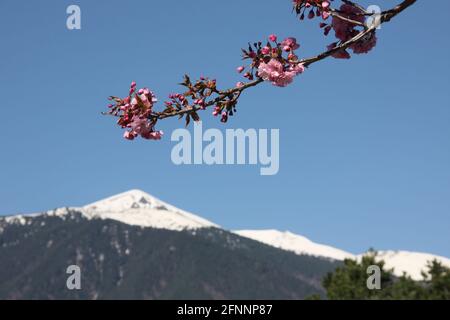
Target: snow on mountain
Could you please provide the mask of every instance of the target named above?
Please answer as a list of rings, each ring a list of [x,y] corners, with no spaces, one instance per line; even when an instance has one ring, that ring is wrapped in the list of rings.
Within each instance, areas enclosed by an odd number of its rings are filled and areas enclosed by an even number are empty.
[[[385,261],[385,268],[389,269],[393,268],[396,275],[401,276],[404,272],[409,275],[412,279],[417,280],[423,280],[421,272],[425,270],[428,262],[434,260],[438,260],[441,264],[450,268],[450,259],[440,256],[425,253],[402,251],[379,251],[376,259]],[[363,255],[358,255],[357,258],[359,261]]]
[[[0,234],[2,230],[1,222],[25,225],[31,223],[31,219],[38,215],[57,216],[65,220],[74,211],[80,212],[88,219],[112,219],[129,225],[179,231],[187,229],[195,229],[213,227],[220,228],[219,226],[207,220],[188,212],[184,211],[162,201],[140,190],[131,190],[85,206],[80,208],[60,208],[40,214],[22,215],[0,218]],[[361,259],[362,255],[354,255],[348,252],[326,245],[315,243],[305,237],[288,232],[283,232],[275,230],[242,230],[233,232],[241,236],[248,238],[288,251],[301,255],[309,255],[336,260],[353,259]],[[429,261],[436,259],[446,266],[450,267],[450,259],[444,257],[423,253],[400,251],[379,251],[379,259],[384,260],[388,269],[394,268],[394,274],[400,276],[405,272],[417,281],[422,279],[421,273]]]
[[[242,230],[240,231],[233,231],[237,234],[272,246],[278,248],[298,254],[303,254],[322,257],[337,260],[351,259],[360,260],[364,254],[356,255],[325,245],[315,243],[305,237],[288,232],[283,232],[275,230]],[[384,260],[386,269],[394,268],[394,275],[401,276],[405,271],[413,280],[423,280],[421,273],[426,267],[427,263],[435,259],[439,261],[445,266],[450,267],[450,259],[435,255],[423,253],[402,251],[378,251],[378,260]]]
[[[140,190],[131,190],[91,204],[81,208],[84,215],[90,218],[110,219],[119,221],[131,225],[173,230],[194,229],[212,227],[218,227],[217,225],[207,220],[190,213],[177,208],[166,203]]]
[[[162,201],[140,190],[131,190],[93,203],[80,208],[76,207],[68,208],[60,208],[43,213],[43,215],[53,216],[57,216],[63,219],[72,211],[80,212],[88,219],[110,219],[134,226],[148,227],[178,231],[186,229],[195,229],[213,227],[220,227],[215,224],[207,220],[195,215],[177,208]],[[32,214],[30,215],[20,215],[3,218],[6,222],[26,225],[27,219],[42,214]]]
[[[245,237],[285,250],[294,252],[300,255],[309,255],[323,257],[338,260],[343,260],[347,258],[353,259],[354,255],[350,253],[325,245],[315,243],[305,237],[288,232],[283,232],[275,230],[241,230],[233,232],[239,235]]]

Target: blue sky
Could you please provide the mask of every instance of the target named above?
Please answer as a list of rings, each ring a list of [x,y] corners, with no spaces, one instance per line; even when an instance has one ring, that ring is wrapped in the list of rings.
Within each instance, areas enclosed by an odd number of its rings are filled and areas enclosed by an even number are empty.
[[[306,57],[322,51],[333,39],[322,37],[317,21],[300,23],[291,12],[290,0],[238,1],[83,1],[33,1],[1,0],[0,5],[0,84],[2,119],[0,170],[0,214],[30,213],[65,206],[78,206],[130,189],[141,189],[177,206],[198,214],[230,229],[273,228],[292,231],[355,253],[370,247],[421,251],[450,256],[450,105],[447,19],[450,3],[444,1],[432,13],[423,0],[378,31],[379,43],[373,52],[347,61],[328,60],[314,65],[288,88],[277,88],[264,84],[248,92],[241,98],[237,115],[225,127],[207,112],[203,115],[206,128],[280,128],[280,173],[274,177],[260,176],[258,166],[174,166],[170,159],[172,130],[184,124],[172,118],[159,125],[168,134],[162,142],[135,141],[130,143],[121,138],[122,132],[111,119],[100,115],[107,104],[108,94],[124,96],[131,81],[154,89],[161,100],[175,90],[183,74],[217,77],[219,86],[226,87],[241,79],[234,70],[240,63],[240,50],[247,42],[264,39],[271,33],[296,37],[302,46],[299,54]],[[80,5],[82,12],[82,31],[66,30],[66,7],[71,4]],[[381,1],[385,9],[397,1]]]

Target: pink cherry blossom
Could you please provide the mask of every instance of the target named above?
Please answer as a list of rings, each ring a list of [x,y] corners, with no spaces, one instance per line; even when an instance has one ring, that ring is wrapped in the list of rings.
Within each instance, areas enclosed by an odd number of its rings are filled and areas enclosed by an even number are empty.
[[[228,120],[228,114],[225,110],[224,113],[223,111],[221,115],[221,119],[220,121],[224,123],[226,123]]]
[[[222,108],[218,105],[216,105],[214,109],[212,114],[214,115],[212,116],[218,116],[220,113]]]
[[[377,38],[375,33],[371,33],[366,36],[366,37],[354,44],[350,47],[356,55],[357,54],[365,54],[372,50],[376,45],[377,43]]]
[[[269,37],[269,40],[272,42],[277,42],[277,36],[273,34],[272,33]]]
[[[154,130],[156,122],[152,117],[153,106],[157,101],[156,97],[153,92],[147,88],[143,88],[136,91],[136,83],[133,81],[130,86],[130,95],[122,99],[117,97],[110,97],[110,100],[115,101],[116,105],[111,105],[108,113],[113,115],[119,117],[118,123],[122,128],[128,130],[124,133],[123,137],[128,140],[134,140],[137,136],[141,136],[142,138],[156,140],[161,138],[162,132]]]
[[[267,46],[265,48],[264,46],[261,50],[261,53],[265,55],[269,54],[271,52],[271,48]]]
[[[335,32],[336,37],[343,42],[345,42],[356,36],[360,31],[357,30],[357,25],[351,22],[335,16],[333,17],[331,25]],[[377,42],[377,38],[374,32],[349,47],[355,54],[367,53],[375,47]],[[358,22],[363,23],[365,19],[363,11],[357,7],[350,4],[343,4],[340,8],[340,14],[344,17]],[[343,50],[332,55],[333,57],[341,59],[346,59],[350,58],[350,54],[346,51]]]
[[[355,29],[356,25],[348,21],[335,16],[332,20],[331,24],[335,32],[336,37],[340,40],[344,42],[355,36],[359,32]],[[364,18],[363,11],[356,7],[352,5],[347,4],[343,4],[340,8],[340,14],[344,17],[362,23],[364,22]]]
[[[258,74],[263,80],[272,82],[273,85],[281,87],[284,87],[292,83],[294,77],[300,73],[304,72],[304,66],[300,65],[291,66],[286,69],[281,62],[275,59],[271,59],[268,63],[261,63],[258,69]]]
[[[124,136],[125,139],[130,140],[134,140],[136,136],[133,132],[129,131],[125,131],[123,136]]]
[[[281,44],[281,45],[285,51],[297,50],[300,46],[297,42],[296,38],[290,37],[285,39],[284,39]]]

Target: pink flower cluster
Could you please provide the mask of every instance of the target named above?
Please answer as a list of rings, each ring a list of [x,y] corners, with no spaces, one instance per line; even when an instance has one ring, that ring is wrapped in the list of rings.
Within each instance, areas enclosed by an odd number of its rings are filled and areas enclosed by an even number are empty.
[[[273,58],[267,63],[261,63],[258,69],[258,75],[266,81],[270,81],[273,85],[281,87],[285,87],[293,82],[294,77],[299,74],[304,72],[304,67],[299,64],[292,64],[286,67],[278,60]]]
[[[147,88],[136,90],[136,82],[132,82],[130,88],[129,95],[123,99],[113,96],[108,99],[117,103],[115,104],[109,104],[110,109],[109,114],[119,117],[118,125],[127,130],[124,134],[125,139],[132,140],[139,136],[145,139],[152,140],[160,140],[164,132],[160,131],[156,131],[154,128],[156,121],[151,117],[153,106],[157,101],[155,94]]]
[[[304,72],[304,67],[299,61],[295,52],[300,46],[295,38],[291,37],[285,39],[279,43],[277,35],[269,35],[269,42],[264,46],[260,43],[256,44],[255,48],[249,47],[249,51],[243,50],[245,59],[252,59],[252,62],[250,66],[250,70],[243,75],[250,80],[253,80],[254,76],[254,70],[256,70],[256,75],[265,81],[269,81],[274,85],[280,87],[285,87],[293,82],[293,79],[298,75]],[[241,73],[246,69],[242,66],[236,70]],[[244,85],[238,82],[237,87]],[[282,55],[286,52],[286,56]]]
[[[335,32],[336,37],[342,42],[345,42],[356,36],[360,31],[356,30],[357,25],[349,21],[347,21],[335,16],[332,20],[331,26]],[[369,34],[364,38],[349,47],[355,54],[362,54],[367,53],[375,47],[377,43],[377,38],[375,32]],[[357,7],[349,4],[343,4],[340,8],[340,15],[348,19],[362,23],[365,21],[365,16],[363,11]],[[343,59],[347,59],[351,57],[347,50],[341,50],[334,54],[333,57]],[[328,50],[333,48],[339,43],[334,43],[328,46]]]
[[[293,0],[294,8],[302,21],[305,17],[307,9],[309,11],[307,15],[310,20],[317,16],[321,16],[325,21],[330,15],[330,1],[326,0]]]
[[[321,22],[320,26],[324,31],[326,36],[334,29],[336,37],[340,41],[332,43],[328,46],[328,50],[334,49],[339,43],[343,43],[358,35],[361,31],[357,28],[362,26],[365,21],[366,16],[364,11],[350,2],[343,3],[338,11],[331,8],[331,0],[293,0],[294,9],[302,21],[305,17],[307,9],[309,12],[307,15],[309,19],[321,16],[325,21],[332,15],[333,17],[331,23]],[[377,38],[374,30],[364,38],[349,47],[355,54],[362,54],[367,53],[373,49],[377,43]],[[351,56],[347,50],[341,50],[332,54],[333,57],[340,59],[349,59]]]
[[[302,64],[298,63],[298,58],[293,52],[300,47],[295,38],[290,37],[285,39],[279,44],[277,44],[277,38],[275,35],[271,35],[268,39],[277,45],[276,50],[271,49],[270,45],[263,48],[262,53],[270,57],[265,56],[259,65],[258,70],[258,76],[266,81],[270,81],[274,86],[285,87],[293,82],[294,77],[304,72],[304,68]],[[288,53],[288,58],[284,59],[280,53],[279,48]]]

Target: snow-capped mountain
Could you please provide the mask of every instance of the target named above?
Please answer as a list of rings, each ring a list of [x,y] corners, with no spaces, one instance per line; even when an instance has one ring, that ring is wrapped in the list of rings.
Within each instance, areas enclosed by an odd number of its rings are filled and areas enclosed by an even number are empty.
[[[4,218],[5,221],[24,224],[31,218],[42,215],[53,216],[57,216],[63,219],[72,211],[80,212],[86,219],[109,219],[118,221],[129,225],[178,231],[188,229],[193,229],[215,227],[219,228],[219,226],[207,220],[195,215],[177,208],[158,199],[140,190],[131,190],[93,203],[82,207],[74,207],[60,208],[40,214],[18,215]]]
[[[328,258],[336,260],[352,259],[356,260],[360,260],[364,254],[355,255],[351,253],[329,246],[315,243],[305,237],[288,232],[283,232],[275,230],[242,230],[234,232],[240,235],[275,247],[302,255],[309,255]],[[386,269],[394,269],[394,275],[401,276],[404,272],[415,280],[423,280],[421,272],[425,269],[427,263],[435,259],[441,262],[444,266],[450,267],[450,259],[435,255],[417,252],[399,251],[379,251],[377,258],[384,261]]]
[[[234,232],[241,236],[249,238],[284,250],[291,251],[297,254],[300,254],[316,256],[328,258],[336,260],[353,259],[354,255],[348,252],[334,248],[330,246],[315,243],[305,237],[288,232],[281,232],[277,230],[240,230]]]
[[[81,210],[87,217],[91,218],[110,219],[119,221],[131,225],[172,230],[195,229],[213,227],[219,227],[219,226],[207,220],[195,215],[177,208],[158,199],[140,190],[133,190],[84,206]]]
[[[339,266],[338,262],[310,256],[303,256],[269,246],[222,229],[213,223],[167,204],[141,191],[133,190],[83,207],[61,208],[40,214],[0,217],[0,299],[173,299],[255,299],[259,300],[284,299],[303,299],[312,295],[326,296],[321,282],[324,276]],[[82,273],[82,290],[67,290],[67,268],[72,265],[78,266]]]
[[[191,213],[184,211],[162,201],[140,190],[131,190],[82,207],[62,208],[49,211],[42,214],[22,215],[0,218],[0,234],[4,228],[1,221],[23,225],[31,224],[33,218],[41,216],[58,217],[64,220],[74,211],[78,212],[86,219],[114,220],[128,225],[176,231],[215,228],[222,229],[218,225]],[[239,230],[233,232],[238,236],[254,240],[276,248],[302,255],[324,258],[340,261],[347,259],[360,259],[363,254],[357,255],[326,245],[316,243],[303,236],[294,234],[290,232],[283,232],[275,230]],[[422,279],[421,273],[429,261],[436,259],[450,268],[450,259],[444,257],[423,253],[400,251],[379,251],[379,258],[385,261],[387,269],[393,268],[395,274],[400,276],[405,272],[417,281]]]
[[[417,280],[424,280],[421,273],[429,261],[436,260],[440,261],[442,265],[450,267],[450,259],[441,256],[424,253],[417,252],[399,251],[378,251],[377,259],[385,261],[385,269],[394,269],[394,274],[401,276],[404,272],[409,275],[412,279]],[[357,257],[358,261],[364,255],[358,255]]]

